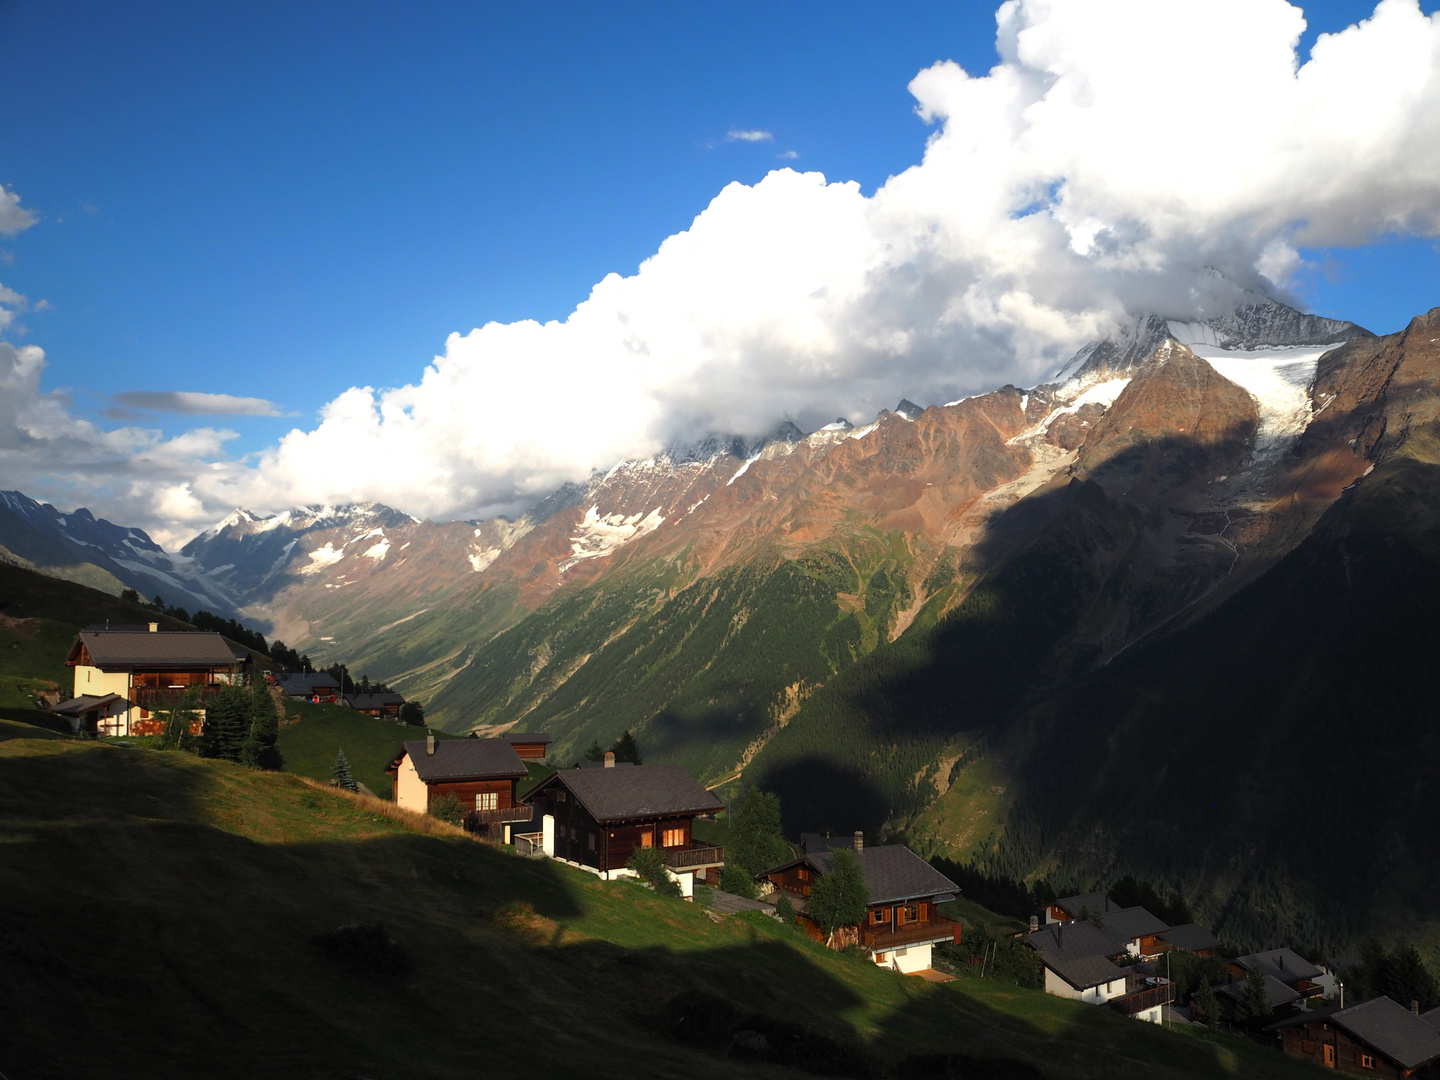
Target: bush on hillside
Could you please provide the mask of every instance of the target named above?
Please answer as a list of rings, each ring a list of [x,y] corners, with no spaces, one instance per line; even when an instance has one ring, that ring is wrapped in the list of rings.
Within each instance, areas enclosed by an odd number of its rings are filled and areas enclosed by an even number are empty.
[[[869,894],[863,872],[853,850],[841,848],[831,851],[831,870],[817,877],[813,884],[807,903],[808,911],[828,937],[844,928],[858,926],[864,918],[869,903]]]
[[[662,849],[653,847],[647,848],[642,847],[635,850],[627,862],[627,868],[635,872],[639,878],[649,883],[658,896],[680,897],[682,893],[679,885],[669,874]]]
[[[430,814],[440,820],[453,825],[459,826],[463,825],[466,808],[453,793],[447,793],[430,805]]]
[[[353,974],[393,979],[402,977],[410,972],[412,963],[408,955],[389,935],[382,923],[376,922],[342,926],[312,937],[310,942],[331,959]]]
[[[793,854],[781,831],[781,808],[779,798],[771,792],[759,791],[753,786],[747,786],[729,815],[729,836],[726,846],[726,863],[738,866],[754,879],[766,871],[789,860]]]
[[[399,718],[402,723],[412,726],[424,726],[425,722],[423,705],[418,701],[407,700],[401,707],[399,711]]]
[[[752,877],[742,868],[727,862],[721,872],[719,886],[722,891],[749,899],[755,899],[757,895],[756,885]]]
[[[775,904],[775,915],[786,925],[793,925],[796,920],[796,911],[787,891],[781,890]]]

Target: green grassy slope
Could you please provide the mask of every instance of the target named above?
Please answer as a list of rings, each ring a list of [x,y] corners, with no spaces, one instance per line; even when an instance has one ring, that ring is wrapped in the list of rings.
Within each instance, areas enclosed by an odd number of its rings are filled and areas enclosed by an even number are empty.
[[[299,716],[299,722],[282,725],[277,745],[282,755],[284,771],[326,782],[330,781],[337,752],[343,748],[356,779],[384,798],[390,798],[391,781],[384,770],[405,741],[424,738],[427,730],[366,715],[338,705],[318,705],[286,698],[283,711],[285,721]],[[452,737],[437,732],[438,737]]]
[[[1165,1032],[1095,1008],[973,980],[937,987],[823,950],[778,924],[729,919],[715,925],[696,906],[662,899],[631,883],[606,883],[554,863],[525,860],[471,840],[453,829],[277,774],[262,774],[190,757],[61,739],[0,740],[0,1016],[0,1069],[10,1076],[144,1075],[155,1077],[451,1077],[500,1074],[730,1077],[795,1075],[770,1065],[735,1062],[669,1038],[666,1002],[681,991],[702,990],[850,1043],[887,1072],[908,1052],[955,1051],[1029,1059],[1054,1077],[1136,1078],[1311,1075],[1276,1053],[1237,1041]],[[398,981],[339,966],[309,941],[338,925],[380,920],[414,964]]]

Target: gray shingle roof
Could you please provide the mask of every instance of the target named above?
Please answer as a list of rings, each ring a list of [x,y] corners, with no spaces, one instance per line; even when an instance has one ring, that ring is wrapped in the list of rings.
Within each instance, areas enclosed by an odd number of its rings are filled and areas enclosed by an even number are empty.
[[[1437,1007],[1421,1014],[1421,1018],[1440,1030],[1440,1007]]]
[[[95,667],[103,669],[174,665],[178,667],[231,667],[236,661],[235,655],[220,633],[210,631],[163,631],[140,633],[125,631],[83,631],[79,636]]]
[[[893,844],[864,848],[855,854],[860,864],[870,894],[869,903],[877,904],[940,896],[951,898],[960,891],[957,885],[903,845]],[[804,863],[822,875],[829,872],[833,865],[833,851],[809,852],[800,858],[773,869],[769,873]]]
[[[368,694],[353,694],[346,696],[344,700],[348,707],[359,710],[370,708],[381,708],[387,705],[402,705],[406,702],[402,694],[390,692]]]
[[[1074,918],[1079,918],[1083,910],[1088,916],[1093,916],[1097,914],[1103,914],[1115,906],[1110,901],[1107,894],[1100,892],[1073,896],[1057,899],[1054,903],[1070,914]]]
[[[403,744],[421,779],[427,783],[524,777],[528,775],[526,767],[509,744],[496,739],[450,739],[436,741],[435,754],[427,754],[427,740],[410,740]]]
[[[113,693],[101,696],[91,695],[83,695],[56,704],[50,711],[62,715],[77,715],[107,706],[113,703],[127,700]]]
[[[280,676],[279,683],[284,692],[293,696],[304,696],[319,688],[328,688],[339,689],[339,682],[331,674],[322,673],[291,673]]]
[[[1073,922],[1046,926],[1025,936],[1025,941],[1039,952],[1045,965],[1079,991],[1124,977],[1124,970],[1109,960],[1108,956],[1118,951],[1113,936],[1087,922]]]
[[[633,766],[626,768],[597,768],[562,770],[538,787],[528,798],[557,782],[565,786],[597,822],[602,822],[680,814],[713,812],[723,809],[723,803],[688,774],[682,766],[674,764]]]
[[[1158,934],[1169,929],[1168,924],[1140,906],[1113,910],[1096,916],[1100,920],[1102,930],[1122,945],[1147,935]]]
[[[539,743],[548,744],[554,741],[550,734],[541,732],[518,732],[510,731],[498,737],[512,744],[534,744]]]
[[[1190,923],[1175,927],[1160,935],[1160,940],[1176,949],[1192,952],[1218,948],[1220,944],[1218,940],[1208,928],[1196,923]]]
[[[1311,980],[1318,978],[1323,974],[1320,969],[1289,948],[1281,948],[1237,957],[1235,962],[1248,970],[1252,965],[1258,963],[1263,974],[1285,983],[1292,983],[1302,979]]]
[[[1440,1058],[1440,1032],[1423,1016],[1417,1016],[1387,997],[1378,997],[1344,1009],[1305,1012],[1271,1026],[1271,1030],[1324,1018],[1406,1069],[1415,1069]]]
[[[1046,925],[1028,937],[1039,948],[1042,941],[1050,940],[1059,941],[1062,936],[1059,927],[1064,926],[1063,936],[1066,949],[1072,953],[1081,948],[1088,950],[1092,955],[1111,956],[1125,952],[1128,944],[1141,937],[1167,930],[1166,924],[1143,907],[1136,906],[1131,908],[1113,908],[1107,913],[1096,914],[1093,919]],[[1098,920],[1101,925],[1097,927],[1094,920]]]
[[[1300,999],[1300,994],[1288,986],[1284,982],[1266,974],[1264,978],[1268,1005],[1272,1010],[1282,1004],[1290,1003]],[[1237,1001],[1243,1000],[1247,982],[1242,979],[1220,986],[1217,992],[1225,995]]]

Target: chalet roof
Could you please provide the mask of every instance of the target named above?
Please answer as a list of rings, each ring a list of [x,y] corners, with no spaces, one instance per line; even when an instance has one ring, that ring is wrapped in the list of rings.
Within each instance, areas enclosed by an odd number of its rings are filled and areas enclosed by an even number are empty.
[[[434,754],[427,753],[427,740],[407,740],[403,745],[403,752],[409,756],[420,778],[427,784],[483,779],[522,778],[529,774],[510,744],[494,739],[458,739],[436,740]]]
[[[1114,939],[1087,921],[1061,924],[1051,924],[1025,936],[1025,941],[1039,952],[1043,963],[1077,990],[1083,990],[1124,977],[1124,970],[1107,958],[1116,951]]]
[[[1189,923],[1172,928],[1159,936],[1161,941],[1179,950],[1193,952],[1218,948],[1220,943],[1209,929],[1197,923]]]
[[[212,631],[161,631],[140,633],[129,631],[81,631],[69,655],[72,662],[78,654],[78,646],[83,645],[89,655],[92,665],[103,670],[163,666],[204,668],[231,667],[236,661],[236,656],[220,634]]]
[[[359,710],[370,708],[382,708],[388,705],[401,705],[405,703],[405,698],[400,694],[392,692],[384,692],[369,694],[354,694],[346,696],[343,700],[348,707]]]
[[[1422,1016],[1416,1015],[1387,997],[1379,997],[1342,1009],[1308,1011],[1270,1026],[1269,1031],[1323,1018],[1374,1049],[1403,1068],[1415,1069],[1440,1058],[1440,1032]]]
[[[111,693],[102,696],[84,695],[57,703],[50,711],[58,714],[71,716],[78,715],[108,706],[112,703],[126,701],[122,696]]]
[[[1277,979],[1285,983],[1292,983],[1301,979],[1310,980],[1318,978],[1323,974],[1319,968],[1288,948],[1281,948],[1238,957],[1233,961],[1248,970],[1253,965],[1258,964],[1263,974]]]
[[[304,696],[318,689],[339,689],[338,681],[327,673],[288,673],[280,676],[278,682],[284,692],[292,696]]]
[[[625,769],[609,768],[570,769],[555,773],[526,797],[526,801],[542,789],[558,783],[566,787],[598,823],[679,814],[714,812],[723,809],[723,803],[678,764],[634,765]],[[512,756],[515,752],[505,743]]]
[[[1273,1010],[1280,1005],[1294,1002],[1300,999],[1301,995],[1282,981],[1268,974],[1264,978],[1268,1006]],[[1238,1002],[1243,1000],[1246,988],[1246,980],[1241,979],[1218,987],[1217,992],[1225,995]]]
[[[1105,892],[1096,892],[1057,899],[1053,903],[1069,913],[1072,918],[1079,918],[1082,911],[1091,916],[1108,912],[1111,908],[1119,906],[1113,904]]]
[[[1440,1006],[1425,1012],[1421,1013],[1421,1018],[1440,1030]]]
[[[1096,916],[1100,920],[1102,930],[1120,943],[1127,943],[1148,935],[1159,934],[1169,929],[1169,925],[1140,905],[1128,908],[1114,909]]]
[[[519,732],[509,731],[498,737],[512,744],[550,744],[553,740],[550,734],[541,732]]]
[[[870,846],[854,853],[865,877],[871,904],[890,903],[922,898],[941,897],[952,900],[960,887],[902,844]],[[833,868],[833,851],[811,852],[767,872],[774,873],[804,863],[822,876]]]
[[[837,837],[816,832],[817,833],[801,833],[800,837],[802,848],[806,853],[819,852],[843,848],[853,849],[854,844],[853,835],[845,835]]]

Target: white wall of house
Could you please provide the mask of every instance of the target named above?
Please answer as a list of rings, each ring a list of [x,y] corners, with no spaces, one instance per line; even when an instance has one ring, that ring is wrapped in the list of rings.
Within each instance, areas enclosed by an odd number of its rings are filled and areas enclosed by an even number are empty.
[[[545,855],[553,858],[555,854],[555,817],[549,813],[542,816],[542,850]]]
[[[89,696],[98,697],[114,694],[128,700],[131,692],[129,671],[108,673],[96,667],[87,665],[76,665],[74,672],[74,697]],[[128,736],[130,732],[130,720],[139,718],[139,710],[122,704],[108,707],[97,728],[101,734],[113,736]]]
[[[886,952],[877,952],[873,954],[877,964],[907,974],[927,969],[932,967],[932,944],[928,942],[896,949]]]
[[[1045,992],[1058,996],[1093,1004],[1102,1004],[1111,998],[1123,995],[1125,991],[1125,981],[1123,977],[1082,990],[1077,990],[1047,966],[1045,970]]]
[[[408,752],[404,756],[397,771],[396,803],[401,808],[422,813],[428,812],[429,788],[420,777]]]
[[[1163,1024],[1163,1006],[1157,1006],[1147,1009],[1135,1014],[1134,1019],[1157,1024]]]

